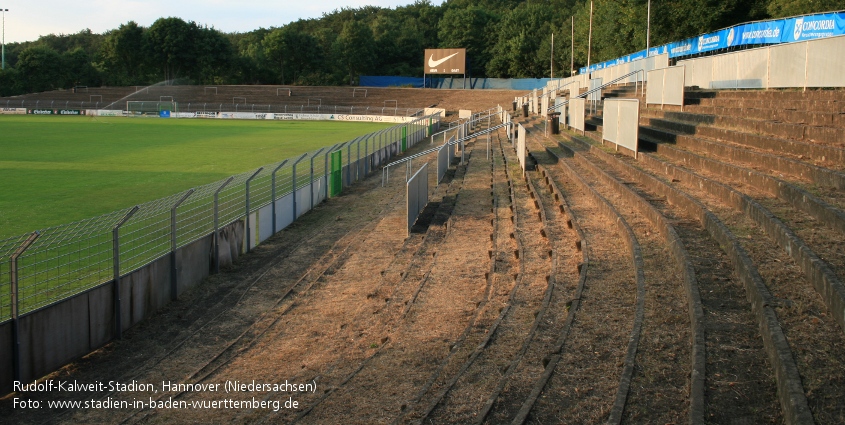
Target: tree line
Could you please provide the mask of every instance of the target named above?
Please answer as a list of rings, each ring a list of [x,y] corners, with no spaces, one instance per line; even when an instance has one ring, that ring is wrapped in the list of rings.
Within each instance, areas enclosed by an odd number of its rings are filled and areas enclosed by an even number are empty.
[[[194,84],[238,84],[355,85],[358,75],[422,76],[424,48],[467,48],[469,73],[474,77],[523,78],[548,77],[553,67],[556,77],[569,76],[572,61],[576,70],[587,63],[590,0],[448,0],[437,7],[428,0],[417,0],[411,4],[393,9],[370,6],[336,10],[317,19],[301,20],[277,27],[261,28],[246,33],[227,33],[175,17],[160,18],[147,28],[132,21],[99,35],[87,29],[70,35],[45,35],[35,41],[6,44],[6,69],[0,72],[0,96],[83,86],[113,86],[146,85],[177,79]],[[841,0],[652,0],[650,45],[656,46],[747,21],[841,9]],[[647,0],[593,0],[591,63],[599,62],[644,49],[646,45]]]

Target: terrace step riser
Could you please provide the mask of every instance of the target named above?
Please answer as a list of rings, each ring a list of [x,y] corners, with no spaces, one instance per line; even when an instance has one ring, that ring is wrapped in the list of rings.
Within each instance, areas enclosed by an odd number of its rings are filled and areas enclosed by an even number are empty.
[[[725,117],[743,117],[748,119],[773,121],[796,124],[802,124],[812,126],[845,127],[845,114],[841,113],[832,113],[829,111],[815,111],[813,112],[802,110],[768,109],[752,108],[734,108],[713,106],[687,105],[683,108],[685,113],[713,115]]]
[[[659,119],[669,121],[682,121],[688,123],[693,122],[704,125],[720,127],[745,132],[756,133],[779,138],[788,138],[803,141],[845,145],[845,127],[839,128],[811,126],[800,124],[768,121],[762,121],[746,118],[744,114],[730,115],[707,115],[690,113],[666,112],[647,110],[642,112],[640,117]]]
[[[731,108],[750,109],[787,110],[818,112],[832,112],[841,113],[845,112],[845,102],[841,101],[827,100],[805,100],[785,102],[779,101],[744,99],[692,98],[685,98],[684,103],[691,106],[695,105],[701,106]]]
[[[656,138],[662,141],[673,142],[676,135],[664,132],[647,132],[650,127],[659,130],[668,130],[673,132],[729,142],[765,150],[776,153],[808,156],[813,159],[822,161],[845,162],[845,149],[840,149],[824,146],[809,144],[805,142],[795,142],[758,135],[711,127],[698,126],[670,121],[643,117],[640,121],[640,131]]]

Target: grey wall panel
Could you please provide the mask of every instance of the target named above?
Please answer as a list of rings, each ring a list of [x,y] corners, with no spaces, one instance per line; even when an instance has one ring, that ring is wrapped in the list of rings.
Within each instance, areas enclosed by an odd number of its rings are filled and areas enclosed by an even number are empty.
[[[21,377],[23,381],[31,381],[55,370],[73,359],[83,356],[89,352],[88,301],[88,294],[80,294],[22,317],[19,319],[21,363]]]
[[[293,199],[292,194],[288,194],[276,200],[277,230],[280,230],[285,228],[293,222],[292,199]]]
[[[89,343],[90,349],[95,349],[104,345],[112,339],[115,335],[114,308],[114,286],[111,284],[106,284],[87,292],[89,309],[88,315],[89,327]]]
[[[568,103],[569,125],[576,130],[585,131],[585,116],[586,102],[584,98],[572,98],[569,104]]]
[[[0,349],[0,394],[6,394],[12,391],[12,387],[14,378],[13,366],[12,335],[12,324],[10,320],[0,325]]]
[[[769,84],[769,88],[794,87],[803,87],[805,79],[805,67],[807,56],[807,43],[795,43],[775,46],[769,48],[769,69],[770,67]]]
[[[321,176],[315,180],[313,187],[314,201],[314,206],[316,206],[325,200],[325,195],[326,191],[325,182],[326,181],[325,176]]]
[[[845,36],[840,36],[808,42],[807,61],[807,87],[845,87],[845,53]]]
[[[618,105],[618,101],[614,99],[608,99],[604,101],[602,128],[602,138],[613,143],[617,143],[619,116],[618,117],[619,110]]]
[[[231,265],[239,256],[244,250],[245,228],[243,220],[238,220],[220,229],[219,246],[219,263],[221,267]]]
[[[258,210],[257,215],[258,231],[259,237],[259,241],[262,242],[266,240],[272,236],[272,205],[267,205]]]
[[[213,236],[209,235],[199,240],[180,248],[176,252],[178,278],[177,281],[177,295],[182,293],[200,282],[209,275],[212,265],[211,261],[213,245]]]
[[[648,84],[646,90],[646,104],[663,104],[664,85],[665,69],[659,69],[657,70],[648,71]]]
[[[124,299],[124,309],[130,309],[131,322],[122,324],[130,326],[136,324],[150,316],[163,307],[170,301],[170,256],[167,255],[136,271],[122,278],[121,285],[131,287],[131,300]]]
[[[304,214],[310,210],[311,194],[311,185],[299,188],[296,193],[296,210],[297,218]]]
[[[676,66],[674,67],[665,68],[665,80],[663,84],[663,104],[683,106],[684,98],[685,68],[681,66]],[[649,86],[652,84],[649,81]]]

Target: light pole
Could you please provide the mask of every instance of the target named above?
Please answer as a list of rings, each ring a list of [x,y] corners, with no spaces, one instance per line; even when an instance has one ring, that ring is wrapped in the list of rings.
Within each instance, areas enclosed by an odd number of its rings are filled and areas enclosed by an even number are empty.
[[[649,55],[650,41],[650,18],[651,0],[648,0],[647,9],[647,31],[646,40],[646,57],[650,56]]]
[[[0,68],[1,69],[5,69],[5,12],[9,11],[7,10],[9,9],[0,9],[1,12],[2,10],[2,59],[0,59],[0,63],[2,63],[2,68]]]

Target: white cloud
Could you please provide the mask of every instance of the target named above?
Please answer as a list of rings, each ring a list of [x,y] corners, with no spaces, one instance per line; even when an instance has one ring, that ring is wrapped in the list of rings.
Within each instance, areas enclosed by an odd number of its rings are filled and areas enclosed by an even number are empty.
[[[205,0],[201,1],[193,0],[174,1],[156,0],[143,1],[135,0],[91,0],[82,2],[51,0],[0,0],[0,7],[10,9],[6,14],[5,31],[5,42],[18,42],[36,40],[40,35],[55,34],[70,34],[88,28],[97,33],[105,32],[131,20],[135,21],[144,26],[150,26],[157,18],[174,16],[229,32],[245,32],[262,27],[278,27],[299,19],[317,18],[336,9],[347,7],[357,8],[368,5],[383,7],[393,7],[411,4],[414,0],[364,0],[282,1],[251,0],[243,1]],[[439,5],[444,0],[432,0],[432,4]]]

